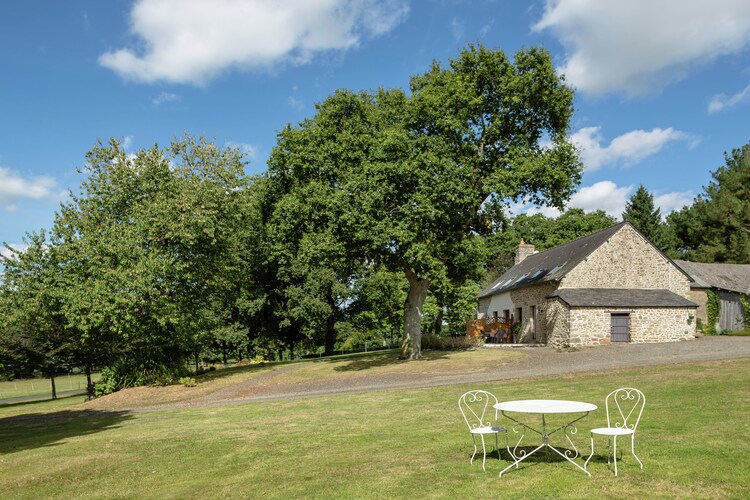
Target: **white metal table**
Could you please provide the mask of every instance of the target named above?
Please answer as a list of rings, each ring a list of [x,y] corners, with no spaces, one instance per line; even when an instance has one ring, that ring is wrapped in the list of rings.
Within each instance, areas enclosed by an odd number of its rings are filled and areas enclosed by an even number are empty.
[[[584,402],[561,400],[518,400],[499,403],[493,406],[504,416],[522,427],[523,431],[513,450],[513,456],[515,462],[501,471],[500,476],[514,466],[518,467],[519,463],[543,448],[549,448],[590,476],[591,474],[573,460],[579,456],[578,451],[568,434],[577,434],[577,429],[574,423],[588,415],[592,411],[597,409],[596,405]],[[530,452],[523,450],[518,451],[518,447],[526,434],[527,430],[532,431],[540,435],[542,439],[541,444]],[[560,451],[549,443],[549,436],[561,430],[575,452],[573,454],[570,450]],[[570,414],[577,417],[554,429],[548,429],[546,415],[551,414]],[[540,430],[520,421],[508,414],[541,414],[542,426]]]

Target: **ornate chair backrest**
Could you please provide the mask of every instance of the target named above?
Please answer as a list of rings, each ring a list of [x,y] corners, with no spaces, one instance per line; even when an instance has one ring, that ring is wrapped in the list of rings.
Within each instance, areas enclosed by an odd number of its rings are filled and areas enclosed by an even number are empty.
[[[640,390],[633,388],[620,388],[613,391],[607,396],[605,404],[607,415],[607,423],[608,427],[632,429],[635,432],[645,405],[646,398]]]
[[[498,403],[497,399],[492,393],[482,390],[474,390],[464,393],[459,399],[459,407],[466,423],[470,430],[482,427],[488,427],[493,425],[497,419],[497,410],[492,406]]]

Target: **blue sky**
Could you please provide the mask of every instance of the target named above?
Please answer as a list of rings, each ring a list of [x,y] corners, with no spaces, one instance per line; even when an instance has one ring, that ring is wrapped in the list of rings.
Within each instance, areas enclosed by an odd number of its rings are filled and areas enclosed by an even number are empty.
[[[747,116],[750,105],[750,2],[743,0],[684,1],[660,0],[601,1],[597,0],[514,1],[406,0],[212,0],[66,1],[0,2],[0,242],[21,246],[25,233],[51,227],[55,211],[70,189],[76,190],[82,179],[76,171],[97,139],[120,138],[130,152],[156,143],[163,145],[186,132],[214,138],[218,144],[240,146],[248,152],[250,174],[262,172],[278,130],[314,114],[314,104],[338,89],[407,88],[409,76],[424,72],[433,59],[445,62],[472,41],[513,53],[521,47],[544,45],[553,55],[557,68],[577,90],[571,139],[581,147],[585,168],[582,185],[569,204],[589,210],[600,208],[619,216],[629,195],[642,183],[654,194],[664,214],[689,202],[710,181],[710,172],[723,163],[723,152],[750,141]],[[537,209],[518,205],[514,211]]]

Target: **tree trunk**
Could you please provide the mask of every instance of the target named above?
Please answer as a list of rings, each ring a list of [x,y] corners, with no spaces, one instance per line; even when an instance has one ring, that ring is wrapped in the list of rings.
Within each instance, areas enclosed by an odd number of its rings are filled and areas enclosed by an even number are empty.
[[[222,340],[221,343],[222,348],[222,352],[223,364],[226,365],[228,364],[227,349],[227,345],[226,341]]]
[[[54,374],[54,370],[51,370],[49,375],[51,384],[52,398],[52,400],[57,399],[56,388],[55,378]]]
[[[87,363],[85,366],[85,370],[87,385],[87,390],[86,388],[87,395],[87,399],[93,399],[94,395],[94,386],[91,379],[91,365]]]
[[[333,297],[330,293],[328,299],[328,304],[330,308],[330,312],[327,321],[324,343],[324,354],[327,356],[333,355],[335,346],[336,336],[335,328],[336,316],[336,305]]]
[[[438,312],[434,324],[434,330],[435,336],[439,336],[441,332],[444,315],[444,300],[442,296],[437,298]]]
[[[421,279],[410,269],[404,271],[410,286],[404,308],[404,334],[400,357],[403,359],[417,359],[421,358],[421,329],[422,311],[429,285],[429,279]]]

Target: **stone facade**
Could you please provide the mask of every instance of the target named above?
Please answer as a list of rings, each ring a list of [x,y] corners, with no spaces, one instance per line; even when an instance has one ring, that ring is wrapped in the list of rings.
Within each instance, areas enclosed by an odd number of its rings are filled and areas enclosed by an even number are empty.
[[[690,289],[690,279],[683,273],[631,226],[625,225],[606,242],[592,252],[587,258],[568,273],[560,282],[560,288],[615,288],[638,289],[665,289],[689,299]]]
[[[707,294],[705,289],[691,289],[688,298],[692,301],[699,305],[695,314],[697,319],[701,321],[703,325],[707,325],[707,311],[706,307],[707,299]]]
[[[546,317],[547,301],[545,297],[550,294],[557,288],[554,283],[545,284],[525,287],[513,290],[510,293],[514,308],[514,317],[517,322],[519,318],[516,309],[520,308],[522,313],[521,320],[522,324],[521,329],[515,340],[521,343],[543,343],[547,342],[548,330],[548,321]]]
[[[571,342],[570,335],[570,309],[565,302],[557,298],[546,300],[545,314],[545,318],[547,337],[547,344],[556,348],[569,347]]]
[[[695,332],[695,314],[693,308],[638,308],[620,311],[609,308],[570,308],[569,321],[570,336],[568,345],[597,345],[610,343],[611,319],[611,313],[629,313],[629,332],[630,342],[637,343],[660,342],[669,342],[693,339]]]
[[[593,250],[556,281],[528,285],[492,295],[488,305],[486,296],[480,300],[479,315],[499,307],[510,308],[517,322],[519,308],[521,313],[521,329],[514,341],[522,343],[545,343],[554,347],[562,347],[607,344],[611,342],[612,313],[628,313],[628,337],[630,342],[669,342],[695,338],[696,317],[705,317],[705,295],[701,301],[691,289],[689,277],[629,224],[624,223],[617,231],[597,240]],[[559,289],[613,289],[640,290],[666,290],[704,306],[697,314],[694,307],[636,307],[614,308],[585,307],[580,304],[571,306],[559,297],[546,298]],[[561,258],[556,263],[562,264]]]

